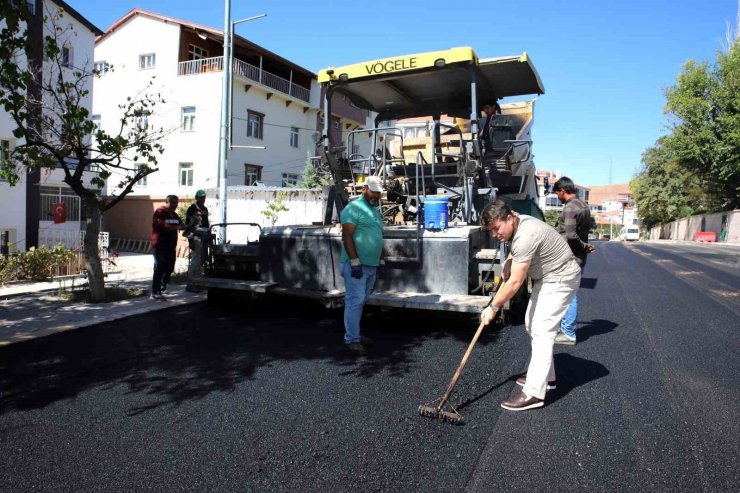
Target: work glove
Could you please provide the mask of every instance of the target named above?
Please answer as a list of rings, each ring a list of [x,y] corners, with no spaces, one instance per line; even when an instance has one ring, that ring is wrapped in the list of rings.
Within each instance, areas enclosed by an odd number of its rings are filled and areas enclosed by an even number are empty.
[[[360,259],[352,259],[351,262],[351,275],[353,278],[360,279],[362,278],[363,271],[362,270],[362,266],[359,260]]]

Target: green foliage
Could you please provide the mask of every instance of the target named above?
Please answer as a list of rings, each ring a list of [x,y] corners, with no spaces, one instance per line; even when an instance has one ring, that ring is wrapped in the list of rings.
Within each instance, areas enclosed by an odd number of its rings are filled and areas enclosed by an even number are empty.
[[[332,180],[329,174],[317,168],[309,155],[307,155],[306,165],[303,170],[296,186],[299,188],[307,188],[311,189],[324,187],[332,184]]]
[[[649,227],[695,214],[740,208],[740,42],[736,41],[727,51],[718,53],[715,63],[689,61],[685,65],[675,84],[667,89],[665,112],[670,116],[671,132],[643,153],[643,167],[630,184],[644,226]]]
[[[559,212],[550,210],[551,211],[545,211],[544,216],[545,214],[545,220],[550,226],[555,227],[556,227],[560,214]]]
[[[52,273],[53,268],[60,268],[75,259],[75,253],[59,244],[50,249],[44,246],[29,249],[28,251],[6,257],[0,258],[0,283],[3,283],[14,280],[27,280],[39,281],[47,279]]]
[[[156,105],[164,102],[160,96],[152,92],[152,82],[144,89],[121,105],[120,125],[116,126],[117,135],[95,126],[87,106],[90,96],[91,79],[111,70],[110,66],[101,71],[86,67],[70,69],[66,67],[61,47],[78,36],[64,18],[66,14],[61,7],[43,18],[47,34],[43,41],[44,68],[40,70],[31,62],[26,66],[18,65],[19,60],[27,59],[38,47],[23,26],[32,18],[25,2],[0,2],[0,18],[5,21],[7,28],[0,30],[0,103],[16,128],[13,133],[19,144],[12,147],[9,157],[0,163],[0,176],[14,186],[27,168],[61,169],[64,173],[64,181],[81,197],[95,198],[114,170],[125,177],[119,185],[120,192],[117,197],[97,198],[101,212],[111,207],[132,190],[134,184],[157,169],[157,158],[164,150],[159,142],[166,133],[141,123],[143,117],[152,114]],[[99,168],[100,172],[84,183],[83,171]]]
[[[284,212],[289,210],[289,208],[285,203],[286,192],[280,192],[275,199],[275,200],[268,202],[265,210],[261,211],[261,214],[265,216],[271,223],[274,226],[278,218],[279,212]]]
[[[0,29],[0,104],[11,121],[16,142],[10,149],[9,156],[0,163],[0,176],[14,186],[26,171],[36,168],[63,171],[63,181],[79,196],[86,211],[87,225],[85,242],[91,291],[99,301],[104,295],[103,269],[97,251],[97,241],[101,214],[114,206],[129,194],[137,182],[157,169],[157,157],[165,150],[159,141],[167,134],[162,128],[153,128],[149,116],[154,114],[156,105],[166,102],[153,89],[153,81],[119,106],[118,122],[110,121],[111,132],[96,127],[88,108],[92,79],[107,71],[93,70],[91,60],[83,67],[68,67],[61,48],[74,40],[77,34],[66,18],[64,9],[53,4],[37,4],[37,10],[47,9],[43,19],[31,16],[26,1],[0,1],[0,20],[4,21],[4,28]],[[98,193],[114,172],[124,177],[118,184],[117,193],[105,196]],[[32,40],[24,26],[43,21],[44,40]],[[87,181],[85,171],[100,170]],[[38,49],[44,61],[41,67],[37,61]]]
[[[659,140],[656,146],[648,149],[642,156],[643,167],[630,183],[630,188],[638,206],[638,210],[644,226],[648,228],[697,213],[710,211],[707,201],[707,197],[701,179],[693,173],[682,168],[677,162],[672,152],[663,143],[665,138]]]
[[[186,221],[185,220],[187,213],[188,208],[193,204],[193,200],[188,198],[183,199],[179,200],[178,206],[176,210],[176,214],[182,221]]]

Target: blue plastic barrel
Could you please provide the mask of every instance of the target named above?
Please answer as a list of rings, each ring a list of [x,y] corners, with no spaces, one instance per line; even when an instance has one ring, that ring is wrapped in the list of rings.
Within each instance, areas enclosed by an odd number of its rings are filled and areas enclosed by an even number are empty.
[[[448,196],[427,196],[424,203],[424,227],[428,230],[446,230],[448,226],[448,219],[449,215],[448,208]]]

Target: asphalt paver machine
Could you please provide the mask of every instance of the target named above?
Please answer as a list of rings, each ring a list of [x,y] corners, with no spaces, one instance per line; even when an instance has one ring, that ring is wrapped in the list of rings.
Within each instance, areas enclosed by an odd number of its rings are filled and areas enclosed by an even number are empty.
[[[341,249],[341,229],[337,219],[348,202],[358,196],[364,180],[371,175],[379,176],[385,186],[380,208],[385,221],[384,232],[385,263],[368,304],[393,307],[476,312],[486,305],[499,273],[503,247],[478,224],[481,210],[497,197],[508,201],[514,210],[543,218],[537,204],[537,188],[531,136],[536,99],[501,104],[502,112],[489,123],[486,147],[481,142],[478,107],[485,101],[511,97],[544,94],[544,87],[528,55],[480,59],[467,47],[381,59],[319,71],[318,80],[325,90],[323,109],[324,129],[317,141],[317,166],[332,178],[322,225],[262,227],[258,240],[244,244],[229,243],[214,245],[205,277],[191,280],[192,285],[209,289],[209,299],[216,299],[228,289],[318,298],[327,305],[341,305],[344,288],[338,265]],[[355,106],[376,115],[374,127],[349,131],[344,142],[332,142],[331,121],[333,97],[338,92]],[[415,117],[430,118],[430,153],[404,154],[403,131],[394,125],[400,120]],[[369,155],[348,152],[360,136],[371,139]],[[443,123],[443,116],[451,117],[467,125]],[[401,152],[392,153],[388,143],[395,139]],[[441,214],[439,220],[430,221],[430,214]]]

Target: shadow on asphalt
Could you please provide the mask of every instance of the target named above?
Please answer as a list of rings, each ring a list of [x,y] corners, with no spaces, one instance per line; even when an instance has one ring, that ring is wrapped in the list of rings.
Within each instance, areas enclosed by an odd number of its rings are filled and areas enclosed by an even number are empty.
[[[519,375],[515,374],[504,380],[495,384],[488,389],[484,392],[472,398],[467,399],[458,405],[456,409],[460,411],[480,400],[484,398],[495,391],[503,386],[516,381]]]
[[[617,323],[602,319],[594,319],[577,329],[577,337],[579,343],[586,341],[591,337],[602,335],[613,331],[618,325]]]
[[[547,393],[547,399],[548,403],[554,402],[568,394],[571,391],[594,380],[607,376],[609,372],[605,366],[597,362],[577,357],[567,353],[556,353],[554,358],[557,375],[557,388]]]
[[[598,278],[592,278],[582,277],[581,279],[580,288],[585,289],[595,289],[597,284]]]
[[[0,414],[15,410],[42,408],[59,400],[74,398],[81,393],[98,387],[107,388],[122,385],[125,392],[146,395],[146,405],[129,410],[129,416],[160,407],[203,398],[213,392],[231,392],[240,383],[251,379],[258,368],[271,366],[273,362],[297,360],[323,360],[340,367],[340,375],[368,378],[406,375],[418,369],[420,356],[414,352],[426,341],[444,339],[469,342],[477,326],[477,316],[407,310],[393,310],[386,313],[369,307],[363,320],[363,334],[375,341],[365,357],[356,358],[347,351],[343,343],[342,310],[326,310],[309,301],[281,298],[216,307],[204,303],[174,308],[112,323],[103,324],[0,348]],[[492,344],[498,337],[498,330],[487,330],[481,338],[478,345]]]

